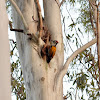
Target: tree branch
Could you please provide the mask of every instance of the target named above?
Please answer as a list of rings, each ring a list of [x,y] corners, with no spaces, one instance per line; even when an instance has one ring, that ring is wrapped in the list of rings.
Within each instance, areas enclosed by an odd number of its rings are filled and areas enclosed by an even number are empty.
[[[62,82],[62,80],[68,69],[68,67],[70,63],[78,54],[82,52],[87,48],[91,46],[97,42],[97,38],[96,38],[92,40],[91,41],[84,45],[73,53],[68,59],[64,65],[63,69],[62,70],[59,74],[58,78],[56,82],[57,82],[56,89],[59,89],[58,87],[59,87]],[[59,90],[57,90],[57,91],[58,91]]]
[[[17,12],[20,16],[26,29],[27,31],[29,29],[28,25],[22,13],[19,8],[16,4],[14,0],[10,0],[10,1],[16,10]]]
[[[97,29],[97,47],[98,59],[98,63],[99,75],[99,85],[100,83],[100,29],[98,28],[100,28],[99,15],[99,6],[100,2],[97,7],[97,27],[96,25]],[[100,84],[99,87],[100,89]]]
[[[93,9],[94,20],[97,22],[97,6],[95,0],[91,1],[93,0],[89,0],[89,2]]]
[[[13,29],[12,24],[12,22],[10,20],[9,23],[10,31],[12,31],[24,33],[24,30],[22,29]]]
[[[55,0],[59,8],[60,8],[60,5],[57,0]]]
[[[93,7],[96,7],[96,4],[92,2],[94,1],[89,0],[89,2],[94,9],[96,9]]]
[[[38,28],[40,28],[39,33],[39,37],[41,37],[43,30],[43,22],[42,18],[41,9],[39,2],[39,0],[36,0],[38,10],[39,18],[40,24],[39,22],[40,27]]]
[[[90,4],[90,19],[92,28],[96,37],[97,33],[97,31],[93,21],[94,18],[92,14],[92,8]]]
[[[21,29],[9,29],[12,31],[19,32],[23,33],[24,31]]]
[[[24,30],[22,29],[13,29],[12,24],[12,22],[10,20],[9,23],[10,31],[20,32],[25,34],[26,33],[26,35],[30,36],[31,41],[32,39],[36,41],[37,43],[38,41],[38,37],[33,33],[34,34],[30,33],[24,32]]]
[[[62,0],[60,4],[60,8],[62,4],[63,4],[65,0]]]
[[[83,45],[83,44],[80,37],[79,37],[76,27],[74,26],[75,32],[76,30],[76,35],[77,35],[79,39],[81,44]],[[67,9],[66,7],[66,9],[73,23],[74,24],[75,24],[75,23],[70,13]]]

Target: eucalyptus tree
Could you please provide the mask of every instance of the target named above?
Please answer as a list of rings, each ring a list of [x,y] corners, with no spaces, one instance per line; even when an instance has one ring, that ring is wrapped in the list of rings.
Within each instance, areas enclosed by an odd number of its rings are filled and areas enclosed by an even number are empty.
[[[29,100],[63,100],[63,78],[67,71],[68,67],[70,63],[76,56],[87,48],[96,43],[97,39],[98,38],[95,38],[75,51],[67,60],[65,64],[64,63],[64,48],[63,44],[62,27],[61,22],[60,7],[64,2],[64,0],[60,3],[59,4],[59,0],[43,0],[44,14],[44,18],[42,18],[41,9],[41,7],[38,0],[23,0],[25,1],[19,0],[10,0],[13,6],[13,14],[14,30],[11,26],[11,30],[14,31],[16,31],[16,41],[18,48],[21,65],[26,89],[26,99]],[[41,49],[46,45],[51,44],[49,39],[53,40],[57,40],[59,42],[56,49],[56,53],[54,57],[50,62],[49,65],[46,61],[46,60],[41,57]],[[45,37],[44,39],[45,36],[48,42],[46,42],[44,41]],[[94,4],[92,1],[92,6],[94,6]]]

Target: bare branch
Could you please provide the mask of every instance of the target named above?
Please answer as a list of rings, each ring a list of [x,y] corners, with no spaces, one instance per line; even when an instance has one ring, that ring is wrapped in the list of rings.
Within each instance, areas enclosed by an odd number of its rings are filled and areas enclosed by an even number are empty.
[[[73,53],[68,59],[64,65],[63,69],[62,70],[59,74],[57,81],[57,83],[56,87],[57,85],[56,89],[60,89],[57,87],[59,87],[62,81],[62,80],[68,69],[68,67],[70,63],[78,54],[82,52],[87,48],[91,46],[97,42],[97,38],[96,38],[92,40],[91,41],[84,45]]]
[[[19,32],[23,33],[24,31],[21,29],[9,29],[12,31]]]
[[[10,0],[10,1],[16,10],[17,12],[20,16],[26,29],[27,31],[29,29],[28,25],[22,13],[19,8],[16,4],[14,0]]]
[[[56,0],[55,0],[59,8],[60,8],[60,5],[58,1]]]
[[[38,38],[34,33],[32,34],[33,33],[28,33],[26,32],[22,29],[13,29],[12,24],[12,23],[13,22],[9,21],[10,30],[12,31],[19,32],[23,33],[27,35],[32,39],[33,39],[37,42],[38,42]]]
[[[65,0],[62,0],[60,4],[60,8],[62,4],[63,4]]]
[[[10,29],[12,29],[12,22],[10,20],[9,23]]]
[[[14,31],[24,33],[24,30],[22,29],[13,29],[12,24],[11,20],[10,22],[9,20],[9,26],[11,31]]]
[[[82,45],[83,45],[83,44],[80,37],[79,37],[76,27],[74,26],[75,32],[76,30],[76,35],[77,35]],[[75,23],[71,15],[67,9],[66,7],[66,9],[73,23],[74,24],[75,24]]]

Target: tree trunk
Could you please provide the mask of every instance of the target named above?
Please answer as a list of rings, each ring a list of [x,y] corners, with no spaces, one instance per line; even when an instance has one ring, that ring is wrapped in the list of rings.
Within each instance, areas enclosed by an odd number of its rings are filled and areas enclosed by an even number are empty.
[[[18,47],[19,55],[21,63],[22,69],[23,74],[25,83],[26,91],[26,96],[27,100],[63,100],[63,85],[62,87],[63,82],[61,78],[62,83],[58,86],[57,85],[57,80],[60,72],[63,66],[64,53],[62,33],[61,25],[60,10],[59,5],[58,7],[59,1],[51,0],[44,0],[44,17],[45,23],[48,27],[49,31],[50,31],[52,40],[58,40],[59,44],[57,45],[57,49],[56,53],[54,57],[49,64],[40,57],[38,52],[37,51],[40,45],[36,46],[36,44],[31,40],[29,40],[29,36],[26,35],[21,33],[16,33],[16,39]],[[36,35],[37,35],[38,31],[37,27],[39,23],[35,23],[37,22],[33,21],[32,16],[33,16],[35,20],[39,20],[38,15],[36,2],[33,1],[35,0],[16,0],[16,2],[20,9],[25,19],[28,24],[29,28],[29,32],[33,33]],[[26,30],[25,29],[24,26],[20,17],[15,10],[14,12],[13,10],[13,15],[15,28],[22,29]],[[37,47],[37,50],[33,48]]]
[[[0,100],[11,100],[11,93],[10,84],[11,86],[10,82],[11,84],[10,79],[10,56],[9,51],[10,53],[9,47],[8,32],[8,19],[6,11],[5,2],[5,0],[0,0],[0,20],[1,18],[0,25]]]

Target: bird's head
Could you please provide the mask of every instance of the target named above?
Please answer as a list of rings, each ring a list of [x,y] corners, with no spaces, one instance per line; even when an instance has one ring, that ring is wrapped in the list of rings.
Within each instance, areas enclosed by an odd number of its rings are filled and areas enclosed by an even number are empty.
[[[58,43],[58,41],[57,40],[53,40],[53,43],[55,47]]]

